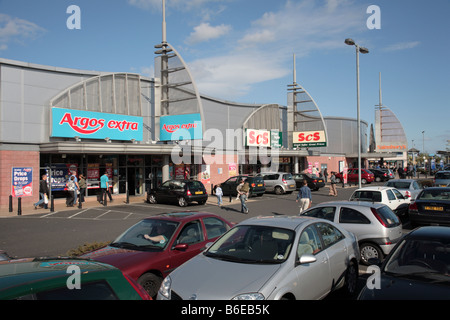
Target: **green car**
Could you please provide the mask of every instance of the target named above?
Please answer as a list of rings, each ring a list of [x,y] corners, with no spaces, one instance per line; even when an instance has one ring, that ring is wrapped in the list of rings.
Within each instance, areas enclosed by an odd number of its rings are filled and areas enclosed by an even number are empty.
[[[36,259],[31,258],[27,259],[0,261],[0,300],[147,300],[151,299],[143,288],[116,268],[107,264],[81,259]]]

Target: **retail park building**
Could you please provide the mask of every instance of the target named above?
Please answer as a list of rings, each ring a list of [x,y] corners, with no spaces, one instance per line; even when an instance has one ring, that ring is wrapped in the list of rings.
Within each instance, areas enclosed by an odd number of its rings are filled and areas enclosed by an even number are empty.
[[[174,48],[167,43],[161,43],[155,61],[156,78],[149,78],[138,74],[98,72],[45,66],[0,58],[0,207],[8,207],[10,195],[22,198],[22,205],[28,206],[39,200],[39,181],[42,173],[51,173],[52,191],[56,194],[64,190],[70,172],[83,173],[88,179],[88,196],[98,193],[100,176],[106,172],[112,182],[114,194],[129,192],[131,196],[145,194],[147,190],[170,178],[183,178],[187,168],[190,178],[201,180],[209,192],[212,186],[240,173],[254,174],[263,171],[274,170],[286,172],[300,172],[315,167],[319,170],[341,171],[346,167],[354,167],[358,156],[357,119],[323,116],[311,96],[297,83],[288,86],[286,106],[275,104],[247,104],[222,100],[199,93],[187,66]],[[361,150],[364,167],[368,165],[367,160],[396,155],[368,153],[368,122],[361,121]]]

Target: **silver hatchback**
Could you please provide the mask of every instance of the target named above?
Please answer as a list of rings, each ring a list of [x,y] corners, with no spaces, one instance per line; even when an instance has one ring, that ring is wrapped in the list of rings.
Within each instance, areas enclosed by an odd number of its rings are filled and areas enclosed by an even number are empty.
[[[398,218],[388,206],[380,203],[345,201],[333,201],[319,204],[301,214],[301,216],[306,216],[325,219],[333,222],[341,226],[345,229],[353,233],[357,237],[361,256],[361,263],[368,265],[369,258],[377,258],[381,261],[392,249],[402,236],[402,225]]]
[[[359,252],[355,236],[341,227],[329,221],[304,217],[286,216],[266,217],[250,218],[235,226],[220,238],[203,253],[196,256],[182,265],[165,278],[158,293],[158,299],[185,300],[213,300],[318,299],[325,297],[331,291],[343,287],[351,294],[355,293],[358,277],[358,266]]]
[[[266,189],[266,192],[274,192],[277,194],[291,193],[296,190],[296,183],[291,173],[281,172],[265,172],[257,175],[258,176],[263,177]]]

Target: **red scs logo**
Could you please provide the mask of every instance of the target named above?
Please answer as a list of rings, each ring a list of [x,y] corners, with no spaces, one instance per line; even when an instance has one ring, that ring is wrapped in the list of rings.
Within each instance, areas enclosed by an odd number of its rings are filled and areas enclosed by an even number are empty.
[[[247,129],[247,145],[250,146],[270,146],[270,133],[269,131],[261,130],[257,130]]]

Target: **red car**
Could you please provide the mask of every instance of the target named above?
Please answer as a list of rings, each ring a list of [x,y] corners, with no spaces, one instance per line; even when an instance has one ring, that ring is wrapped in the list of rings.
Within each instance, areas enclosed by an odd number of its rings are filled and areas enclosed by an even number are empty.
[[[374,174],[370,171],[367,169],[361,169],[361,183],[364,184],[370,183],[374,181],[375,179]],[[358,183],[358,169],[354,168],[352,169],[348,169],[347,174],[347,183]],[[339,183],[343,181],[343,172],[340,172],[335,174],[337,183]]]
[[[201,252],[206,248],[206,244],[214,241],[234,225],[219,216],[210,213],[188,212],[179,212],[155,216],[142,220],[130,228],[107,246],[82,256],[82,257],[109,264],[119,268],[125,274],[139,283],[152,297],[156,296],[162,281],[170,272],[188,260]]]

